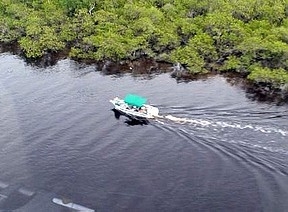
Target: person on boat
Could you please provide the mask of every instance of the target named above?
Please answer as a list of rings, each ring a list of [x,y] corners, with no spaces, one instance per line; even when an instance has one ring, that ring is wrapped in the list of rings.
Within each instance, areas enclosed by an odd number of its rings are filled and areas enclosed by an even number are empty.
[[[147,112],[147,108],[143,106],[141,107],[140,108],[139,112],[146,113]]]

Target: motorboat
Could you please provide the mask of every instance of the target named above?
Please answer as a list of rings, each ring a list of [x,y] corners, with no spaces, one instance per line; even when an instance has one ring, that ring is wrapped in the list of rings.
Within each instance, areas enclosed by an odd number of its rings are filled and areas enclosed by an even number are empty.
[[[147,100],[147,99],[137,95],[131,94],[127,94],[124,99],[122,99],[118,97],[116,97],[109,101],[114,105],[114,109],[121,113],[122,114],[132,119],[139,120],[152,119],[159,116],[159,109],[156,107],[146,104]]]

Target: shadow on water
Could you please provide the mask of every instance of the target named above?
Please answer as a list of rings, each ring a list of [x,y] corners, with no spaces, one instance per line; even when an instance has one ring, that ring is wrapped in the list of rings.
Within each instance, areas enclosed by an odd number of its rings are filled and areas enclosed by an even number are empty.
[[[254,83],[246,79],[246,77],[236,73],[231,73],[227,74],[223,74],[226,79],[226,80],[230,85],[239,87],[240,88],[245,91],[246,95],[247,98],[253,101],[261,102],[274,103],[277,105],[283,105],[288,104],[288,91],[283,90],[279,89],[273,88],[272,84],[262,83]]]
[[[114,112],[114,116],[118,121],[120,119],[121,113],[115,109],[112,109],[112,111]]]
[[[130,126],[143,125],[148,125],[149,123],[149,121],[147,120],[140,120],[130,119],[131,118],[127,119],[126,118],[125,123]]]
[[[150,58],[143,57],[133,60],[126,60],[115,62],[108,60],[103,61],[87,60],[76,60],[79,64],[96,65],[96,69],[104,75],[113,75],[116,77],[123,77],[126,73],[130,73],[134,77],[141,77],[148,80],[154,78],[156,74],[167,73],[167,72],[171,73],[171,77],[175,79],[179,83],[188,83],[197,80],[205,80],[214,75],[217,74],[217,71],[206,74],[191,75],[187,70],[181,66],[179,67],[169,63],[157,61]],[[248,73],[219,73],[226,78],[227,82],[233,86],[238,86],[246,92],[246,97],[252,101],[274,103],[277,105],[283,105],[288,104],[288,92],[280,89],[276,89],[272,86],[268,84],[254,83],[246,79]],[[60,52],[48,52],[40,58],[34,59],[25,58],[22,51],[17,43],[9,44],[0,43],[0,53],[5,52],[10,52],[13,54],[20,55],[28,65],[43,68],[56,65],[59,60],[68,58],[69,49],[66,49]]]
[[[121,116],[123,116],[127,118],[124,122],[125,123],[130,126],[143,125],[148,125],[149,123],[149,121],[147,119],[139,120],[134,119],[128,116],[122,114],[118,111],[114,109],[111,110],[115,113],[114,114],[115,119],[119,120]]]
[[[69,53],[69,49],[67,48],[62,51],[56,52],[46,52],[42,57],[38,58],[28,58],[24,56],[23,50],[22,50],[17,42],[9,43],[9,44],[1,42],[0,43],[0,53],[9,52],[15,55],[19,55],[28,65],[41,68],[47,68],[47,67],[56,65],[58,61],[64,59],[68,57]]]

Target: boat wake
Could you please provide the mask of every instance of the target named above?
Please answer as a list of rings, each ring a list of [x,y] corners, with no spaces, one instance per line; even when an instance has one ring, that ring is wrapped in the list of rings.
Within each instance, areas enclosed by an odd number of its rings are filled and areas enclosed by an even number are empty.
[[[236,123],[231,122],[231,123],[223,121],[215,121],[199,119],[195,119],[176,117],[171,115],[167,115],[165,116],[158,116],[158,118],[156,118],[156,121],[162,124],[165,124],[164,120],[171,121],[175,123],[182,124],[191,124],[197,126],[207,127],[211,127],[220,128],[218,127],[225,128],[244,129],[256,131],[268,134],[272,133],[276,133],[280,134],[285,137],[288,136],[288,132],[287,130],[279,129],[271,127],[259,126],[250,124]]]

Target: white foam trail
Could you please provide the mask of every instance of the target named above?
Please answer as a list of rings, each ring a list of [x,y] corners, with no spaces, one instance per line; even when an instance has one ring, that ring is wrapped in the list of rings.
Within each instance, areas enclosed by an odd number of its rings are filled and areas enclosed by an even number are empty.
[[[181,118],[175,117],[171,115],[166,115],[168,116],[164,116],[165,118],[175,122],[186,124],[184,123],[191,123],[198,124],[203,126],[207,126],[212,124],[213,123],[206,120],[200,120],[202,119],[197,120],[193,119]]]
[[[283,136],[287,136],[288,135],[288,131],[287,131],[280,129],[266,127],[258,126],[253,126],[250,124],[243,125],[238,123],[230,123],[219,121],[215,122],[206,120],[198,119],[199,120],[193,119],[184,118],[176,117],[171,115],[168,115],[160,117],[174,122],[182,124],[186,124],[187,123],[191,124],[200,125],[204,127],[210,126],[217,127],[227,128],[242,129],[250,129],[254,131],[260,131],[260,132],[269,134],[272,133],[279,133]]]

